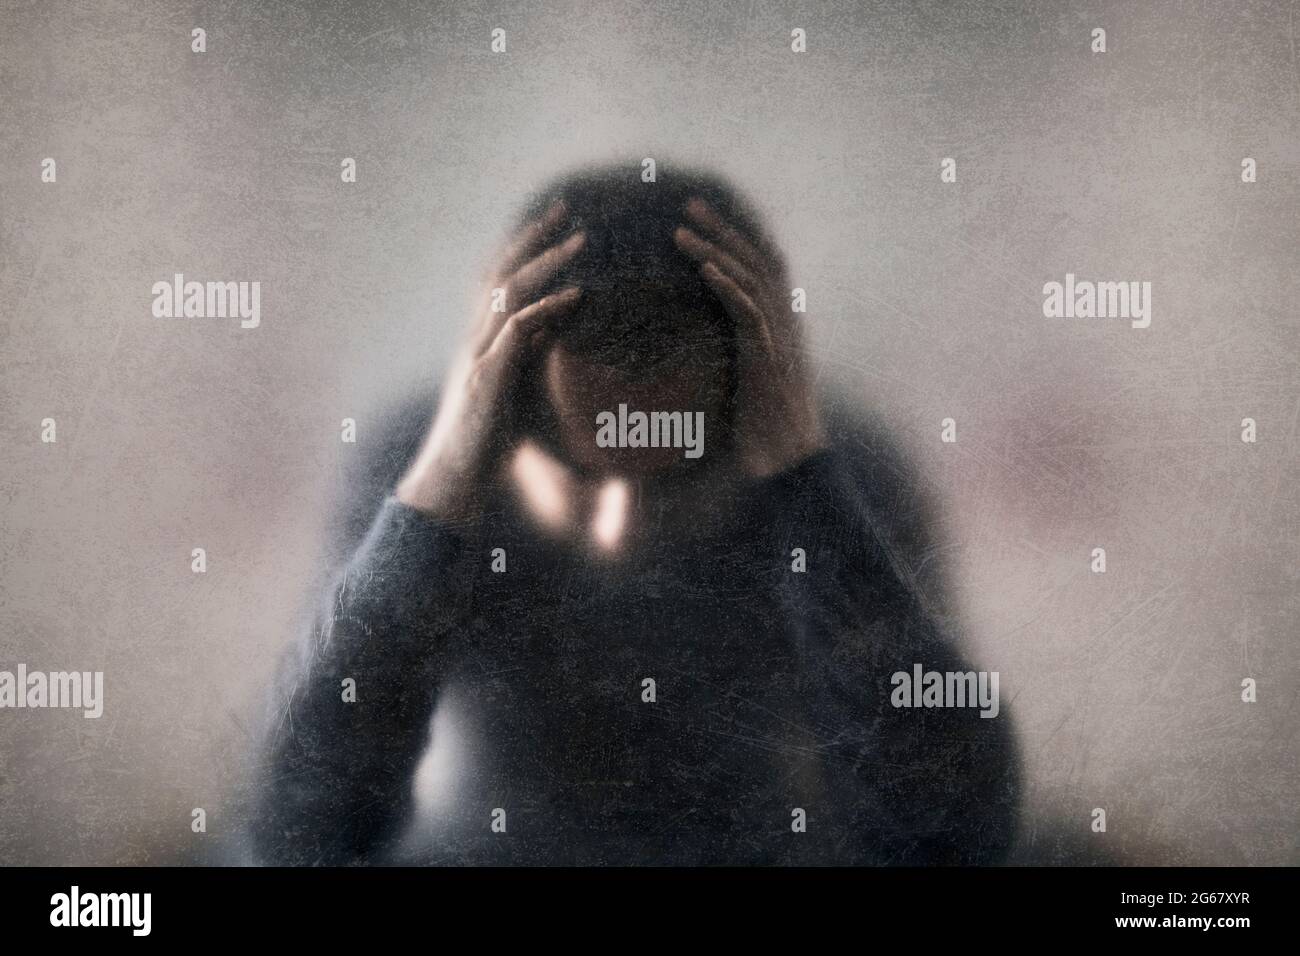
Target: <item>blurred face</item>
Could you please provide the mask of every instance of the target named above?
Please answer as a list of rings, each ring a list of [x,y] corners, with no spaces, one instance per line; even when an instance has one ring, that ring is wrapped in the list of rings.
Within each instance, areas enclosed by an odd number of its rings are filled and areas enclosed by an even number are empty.
[[[669,475],[713,463],[725,449],[728,373],[726,352],[720,346],[713,350],[717,354],[689,362],[668,363],[645,380],[636,380],[614,369],[573,355],[557,344],[549,351],[544,368],[546,390],[558,417],[561,442],[571,459],[592,474],[643,478]],[[597,443],[598,416],[607,411],[618,416],[620,403],[628,406],[626,411],[704,413],[703,456],[693,460],[686,457],[681,447],[602,447]]]

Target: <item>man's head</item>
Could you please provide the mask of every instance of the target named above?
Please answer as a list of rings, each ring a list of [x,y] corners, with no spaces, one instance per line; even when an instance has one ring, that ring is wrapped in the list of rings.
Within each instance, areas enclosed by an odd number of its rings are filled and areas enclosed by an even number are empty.
[[[629,411],[704,413],[708,438],[704,459],[726,453],[734,390],[735,331],[732,321],[700,277],[697,265],[674,246],[673,234],[689,198],[702,197],[744,232],[759,240],[756,218],[733,191],[717,177],[688,171],[662,171],[656,183],[641,182],[638,168],[622,167],[581,172],[564,178],[539,193],[524,216],[532,220],[559,198],[565,202],[570,220],[557,234],[581,228],[588,234],[584,250],[553,279],[546,292],[576,284],[584,293],[575,311],[556,324],[553,341],[539,369],[539,405],[531,426],[538,437],[572,464],[587,472],[645,475],[694,466],[679,448],[609,448],[596,445],[596,416],[626,403]]]

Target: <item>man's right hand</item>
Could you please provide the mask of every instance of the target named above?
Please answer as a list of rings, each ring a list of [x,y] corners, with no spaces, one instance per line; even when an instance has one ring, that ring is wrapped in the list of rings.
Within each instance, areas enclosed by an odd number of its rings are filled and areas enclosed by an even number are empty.
[[[521,370],[540,354],[550,338],[554,322],[571,312],[582,294],[578,287],[569,287],[538,300],[537,293],[584,247],[586,236],[581,230],[556,243],[555,233],[568,215],[563,203],[557,202],[539,219],[526,226],[505,253],[486,287],[470,341],[453,367],[432,424],[419,454],[395,489],[396,498],[409,506],[443,520],[462,521],[479,515],[484,503],[484,489],[505,452]]]

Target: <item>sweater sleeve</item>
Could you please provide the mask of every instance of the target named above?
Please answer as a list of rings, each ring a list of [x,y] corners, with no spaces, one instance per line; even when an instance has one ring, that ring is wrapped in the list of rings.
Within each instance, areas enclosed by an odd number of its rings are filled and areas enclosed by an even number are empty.
[[[412,774],[426,742],[438,684],[445,673],[446,651],[460,621],[454,580],[466,550],[464,536],[388,496],[360,546],[333,580],[284,668],[271,719],[257,797],[253,834],[256,850],[264,862],[287,864],[339,864],[373,860],[391,847],[410,811]]]
[[[814,696],[823,702],[822,718],[836,730],[826,754],[838,766],[853,772],[855,793],[839,811],[857,849],[854,857],[889,864],[986,864],[1000,861],[1014,836],[1020,774],[1005,704],[994,717],[981,716],[980,707],[895,707],[893,674],[912,674],[917,663],[926,671],[969,673],[957,641],[924,605],[915,586],[887,544],[889,515],[872,513],[852,465],[835,452],[825,452],[764,483],[765,508],[774,515],[772,547],[787,555],[795,545],[806,549],[807,573],[783,576],[789,605],[800,609],[808,631],[803,668],[817,686]]]

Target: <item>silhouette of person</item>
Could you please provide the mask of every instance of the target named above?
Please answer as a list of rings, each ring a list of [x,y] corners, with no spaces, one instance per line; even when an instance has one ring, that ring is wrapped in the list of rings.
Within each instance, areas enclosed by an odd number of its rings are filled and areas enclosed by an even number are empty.
[[[436,402],[422,393],[391,417],[391,430],[352,485],[339,523],[342,559],[284,670],[272,707],[252,829],[259,859],[276,863],[716,864],[989,864],[1003,859],[1015,827],[1019,776],[1005,708],[991,720],[972,707],[895,707],[894,673],[969,671],[897,557],[917,534],[887,454],[835,423],[815,396],[780,254],[740,196],[713,175],[684,171],[648,184],[620,169],[582,171],[541,192],[485,285],[482,311]],[[656,433],[598,442],[598,421],[619,411],[661,412]],[[701,455],[687,456],[670,413],[702,418]]]

